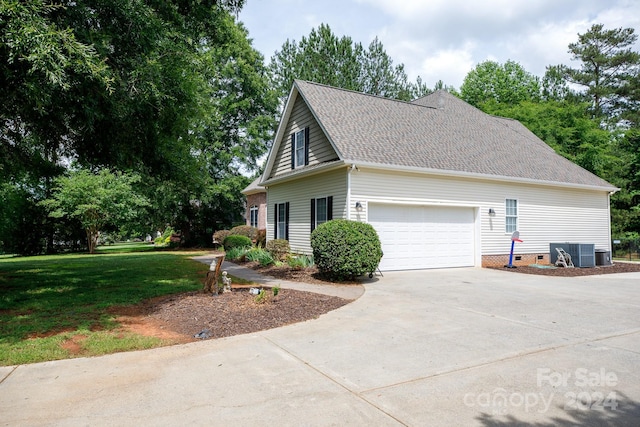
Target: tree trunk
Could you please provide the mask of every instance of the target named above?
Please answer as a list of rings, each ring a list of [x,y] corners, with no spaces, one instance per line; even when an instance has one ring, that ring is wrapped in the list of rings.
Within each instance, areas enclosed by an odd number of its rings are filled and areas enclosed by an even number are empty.
[[[218,279],[220,275],[222,263],[224,259],[225,255],[221,255],[215,257],[211,263],[210,270],[207,274],[203,290],[206,293],[213,293],[217,295],[221,288],[220,284]]]
[[[99,236],[99,232],[95,230],[91,229],[87,229],[86,231],[87,235],[87,240],[89,252],[90,254],[94,254],[97,245],[97,241]]]

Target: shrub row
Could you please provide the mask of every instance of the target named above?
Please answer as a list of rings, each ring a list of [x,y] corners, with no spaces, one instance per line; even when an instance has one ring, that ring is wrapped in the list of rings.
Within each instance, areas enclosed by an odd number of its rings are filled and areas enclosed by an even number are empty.
[[[287,240],[279,239],[269,240],[266,245],[258,243],[265,240],[265,230],[258,230],[252,227],[244,226],[236,227],[231,230],[222,230],[214,233],[214,240],[222,242],[226,252],[226,257],[231,260],[250,261],[256,261],[264,266],[286,262],[292,268],[301,269],[317,265],[319,272],[331,280],[353,279],[366,273],[371,273],[375,271],[383,255],[379,238],[377,233],[371,225],[356,221],[338,219],[323,223],[315,229],[311,235],[312,257],[301,255],[295,256],[290,253],[290,246]],[[257,241],[254,248],[252,240]]]
[[[314,266],[313,257],[306,255],[298,255],[296,256],[288,255],[279,260],[273,253],[266,249],[258,247],[237,247],[226,251],[226,258],[232,261],[238,261],[242,262],[247,261],[257,261],[261,266],[278,265],[285,263],[294,269],[301,269]]]

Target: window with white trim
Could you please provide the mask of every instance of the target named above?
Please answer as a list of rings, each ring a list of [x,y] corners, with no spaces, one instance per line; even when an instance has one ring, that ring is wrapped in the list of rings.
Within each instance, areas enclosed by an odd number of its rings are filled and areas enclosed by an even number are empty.
[[[295,139],[294,146],[295,154],[294,152],[295,158],[294,168],[300,167],[305,165],[305,132],[304,130],[296,132],[294,138]]]
[[[318,198],[311,199],[311,232],[318,226],[325,222],[332,220],[333,202],[333,196],[326,197]]]
[[[258,206],[255,205],[250,207],[250,226],[253,227],[257,228],[258,226],[258,216],[259,210]]]
[[[289,202],[284,203],[274,204],[275,216],[275,220],[274,222],[275,226],[274,235],[276,239],[283,239],[288,240],[289,236]]]
[[[307,127],[301,130],[291,133],[291,169],[294,169],[305,166],[309,164],[309,135],[310,129]]]
[[[505,206],[505,225],[506,225],[505,229],[506,233],[512,233],[517,230],[518,214],[518,201],[515,199],[506,199]]]

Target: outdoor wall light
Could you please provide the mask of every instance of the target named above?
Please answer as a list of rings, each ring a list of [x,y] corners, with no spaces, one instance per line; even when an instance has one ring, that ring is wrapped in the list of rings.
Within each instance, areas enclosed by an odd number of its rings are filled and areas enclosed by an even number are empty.
[[[363,209],[362,203],[359,201],[358,200],[355,204],[355,207],[356,211],[361,212]]]
[[[495,214],[495,210],[493,208],[489,208],[489,212],[488,212],[490,216],[494,216]]]

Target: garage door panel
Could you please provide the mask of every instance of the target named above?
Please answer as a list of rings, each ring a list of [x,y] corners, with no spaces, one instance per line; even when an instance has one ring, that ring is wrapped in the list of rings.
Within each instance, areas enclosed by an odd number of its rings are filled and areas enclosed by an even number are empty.
[[[412,206],[376,204],[369,204],[369,220],[380,236],[384,255],[380,265],[381,271],[468,266],[474,266],[474,213],[472,208]]]

